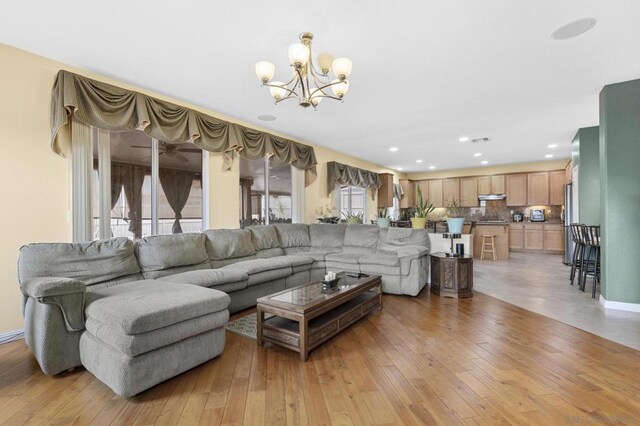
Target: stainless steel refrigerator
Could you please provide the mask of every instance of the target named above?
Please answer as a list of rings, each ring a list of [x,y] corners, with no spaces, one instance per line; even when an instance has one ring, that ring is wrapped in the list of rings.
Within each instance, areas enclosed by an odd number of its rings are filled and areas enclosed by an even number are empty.
[[[565,245],[564,264],[570,265],[572,261],[574,246],[572,239],[571,229],[570,226],[573,221],[574,212],[573,187],[571,183],[565,185],[565,203],[563,207],[565,238]]]

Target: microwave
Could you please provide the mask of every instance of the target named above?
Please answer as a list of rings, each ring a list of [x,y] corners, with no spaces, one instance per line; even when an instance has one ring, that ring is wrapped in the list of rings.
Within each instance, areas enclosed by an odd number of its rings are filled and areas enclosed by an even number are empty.
[[[545,213],[543,209],[531,209],[530,220],[532,222],[544,222],[545,220]]]

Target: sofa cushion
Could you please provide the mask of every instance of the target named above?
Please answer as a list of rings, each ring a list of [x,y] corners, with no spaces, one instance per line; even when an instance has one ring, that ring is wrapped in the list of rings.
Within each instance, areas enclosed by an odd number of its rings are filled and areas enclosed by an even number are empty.
[[[291,262],[292,271],[295,275],[295,273],[307,271],[311,269],[314,262],[314,260],[310,257],[302,255],[287,255],[282,257],[287,260]]]
[[[150,331],[146,333],[131,335],[125,334],[108,324],[103,323],[93,318],[88,318],[86,322],[86,330],[101,341],[131,358],[183,340],[217,328],[223,327],[228,322],[229,312],[225,310],[183,321],[163,328]]]
[[[129,335],[144,333],[173,325],[180,322],[217,312],[226,310],[230,302],[229,296],[222,292],[215,290],[192,285],[155,280],[144,280],[132,282],[98,290],[87,294],[85,312],[86,316],[108,325],[119,332]]]
[[[376,248],[378,244],[379,232],[379,227],[375,225],[348,225],[345,233],[343,246],[352,246],[372,248]]]
[[[254,255],[256,251],[253,244],[251,232],[245,229],[235,229],[233,230],[225,229],[203,231],[206,238],[206,249],[210,260],[221,260],[245,257]]]
[[[359,263],[362,265],[366,264],[371,265],[396,266],[400,266],[400,261],[397,255],[371,254],[373,255],[362,255],[359,259]]]
[[[275,248],[266,249],[257,251],[255,256],[259,259],[266,259],[275,257],[282,256],[285,254],[283,249],[279,247],[275,247]]]
[[[84,243],[39,243],[31,244],[21,247],[18,265],[19,282],[23,283],[30,279],[40,277],[56,277],[76,279],[90,285],[116,279],[125,276],[139,274],[140,270],[134,252],[134,244],[127,238],[121,237]]]
[[[251,255],[253,256],[249,256],[237,258],[221,260],[211,260],[210,263],[212,268],[216,269],[221,268],[225,266],[244,261],[252,260],[257,259],[257,255]]]
[[[258,259],[234,263],[220,269],[229,269],[241,271],[249,275],[248,286],[251,286],[278,279],[287,277],[292,274],[291,260],[285,258],[285,256],[268,259]]]
[[[327,247],[340,248],[343,246],[345,233],[347,225],[341,224],[309,224],[309,231],[311,247]]]
[[[347,264],[358,265],[359,263],[360,254],[352,253],[332,253],[326,255],[325,259],[328,265],[329,264],[342,263]]]
[[[160,271],[172,268],[204,264],[208,267],[208,256],[205,245],[206,238],[203,234],[195,233],[187,233],[185,234],[161,235],[146,237],[140,240],[136,244],[136,254],[141,268],[143,272]]]
[[[278,237],[275,226],[271,225],[255,225],[244,228],[250,231],[252,238],[253,244],[256,250],[264,250],[272,248],[280,247],[279,244]]]
[[[213,288],[226,293],[240,290],[247,287],[248,279],[248,275],[241,271],[229,269],[207,269],[203,270],[190,271],[159,278],[159,280],[180,283],[196,285],[204,287]]]
[[[284,248],[297,247],[309,247],[311,244],[309,234],[309,227],[305,224],[275,224],[279,240],[280,247]]]
[[[396,251],[401,248],[406,248],[410,247],[419,248],[421,251],[430,249],[429,239],[427,231],[423,229],[401,228],[380,228],[379,235],[378,249],[389,251]]]

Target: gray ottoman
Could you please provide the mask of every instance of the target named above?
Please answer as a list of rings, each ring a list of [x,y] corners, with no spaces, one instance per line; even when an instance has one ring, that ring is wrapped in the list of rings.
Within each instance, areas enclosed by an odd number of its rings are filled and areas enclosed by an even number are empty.
[[[107,385],[117,394],[123,396],[132,396],[218,356],[224,350],[225,336],[224,326],[230,317],[227,308],[231,300],[226,293],[197,286],[154,280],[144,280],[118,285],[89,292],[86,296],[86,330],[80,338],[80,359],[85,368]]]

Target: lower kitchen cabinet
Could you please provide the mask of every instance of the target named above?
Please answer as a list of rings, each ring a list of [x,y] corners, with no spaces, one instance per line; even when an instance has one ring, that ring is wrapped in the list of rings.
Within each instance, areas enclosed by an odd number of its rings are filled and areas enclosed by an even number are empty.
[[[510,223],[510,241],[509,246],[511,251],[518,252],[536,252],[554,254],[562,254],[564,251],[564,228],[562,224],[550,223],[534,223],[529,222],[525,223]]]

